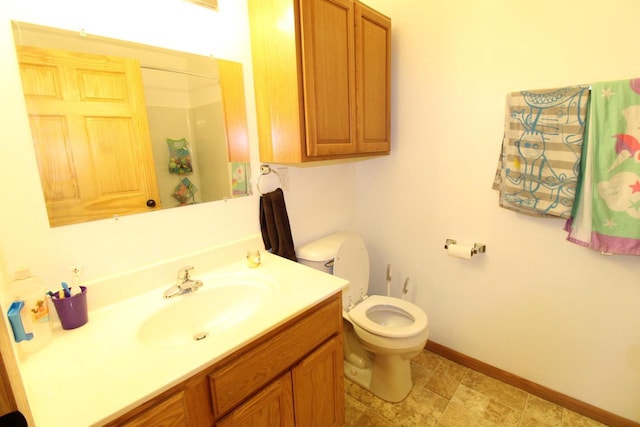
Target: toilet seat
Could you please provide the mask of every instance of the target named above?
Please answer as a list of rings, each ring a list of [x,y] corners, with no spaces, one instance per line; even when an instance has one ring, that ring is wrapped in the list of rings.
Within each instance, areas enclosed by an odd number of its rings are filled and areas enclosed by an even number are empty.
[[[373,295],[360,302],[353,308],[348,313],[349,318],[360,327],[371,333],[381,336],[392,338],[405,338],[418,335],[426,329],[428,325],[428,320],[424,311],[414,304],[397,298],[377,295]],[[385,326],[371,319],[369,316],[370,311],[375,309],[391,311],[407,317],[413,321],[405,326]]]
[[[338,241],[337,249],[334,253],[334,258],[333,275],[350,281],[347,288],[343,290],[343,308],[348,311],[368,294],[369,282],[369,261],[368,252],[362,238],[356,235],[349,233],[337,233],[329,237]]]

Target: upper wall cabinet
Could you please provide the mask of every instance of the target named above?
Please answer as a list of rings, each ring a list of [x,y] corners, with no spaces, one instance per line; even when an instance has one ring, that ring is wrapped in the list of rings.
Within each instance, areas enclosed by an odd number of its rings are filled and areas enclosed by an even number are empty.
[[[354,0],[249,0],[252,53],[261,162],[298,163],[366,156],[390,154],[390,55],[391,19]]]

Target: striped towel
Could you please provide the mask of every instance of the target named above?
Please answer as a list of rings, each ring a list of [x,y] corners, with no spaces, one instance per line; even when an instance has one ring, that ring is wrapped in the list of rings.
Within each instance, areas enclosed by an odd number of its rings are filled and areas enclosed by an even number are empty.
[[[600,251],[619,254],[640,255],[640,79],[593,83],[591,104],[589,110],[589,120],[579,192],[573,213],[565,227],[569,234],[567,239],[574,243]]]
[[[533,216],[555,217],[568,218],[571,213],[578,179],[586,113],[589,96],[589,86],[573,86],[556,89],[514,92],[507,96],[504,134],[501,153],[492,189],[500,191],[499,203],[502,207]]]

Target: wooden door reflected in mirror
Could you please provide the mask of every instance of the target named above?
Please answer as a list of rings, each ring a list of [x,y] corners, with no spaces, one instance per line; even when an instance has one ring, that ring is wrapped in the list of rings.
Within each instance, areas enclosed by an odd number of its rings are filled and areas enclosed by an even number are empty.
[[[14,31],[24,91],[43,191],[51,225],[56,226],[249,195],[251,191],[249,154],[242,64],[154,47],[98,37],[89,37],[66,31],[15,22]]]

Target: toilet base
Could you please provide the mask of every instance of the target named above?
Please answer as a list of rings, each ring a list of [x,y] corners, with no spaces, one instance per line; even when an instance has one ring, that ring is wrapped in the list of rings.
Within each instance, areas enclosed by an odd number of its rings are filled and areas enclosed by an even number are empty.
[[[370,391],[379,397],[390,402],[400,402],[408,395],[413,386],[411,374],[410,360],[405,358],[398,354],[376,354],[374,363],[372,369]]]
[[[375,355],[375,362],[371,367],[363,368],[357,366],[346,360],[344,362],[344,375],[351,381],[368,390],[381,399],[394,403],[404,400],[411,390],[413,386],[411,374],[410,361],[405,359],[398,355]]]
[[[346,377],[355,383],[368,390],[381,399],[394,403],[402,401],[409,393],[413,387],[410,360],[419,354],[424,347],[424,343],[415,349],[407,349],[401,353],[390,352],[386,349],[364,344],[359,340],[351,323],[345,319],[344,324],[344,373]]]
[[[344,373],[345,377],[362,387],[370,391],[371,377],[372,372],[370,368],[362,368],[355,365],[346,360],[344,362]]]

